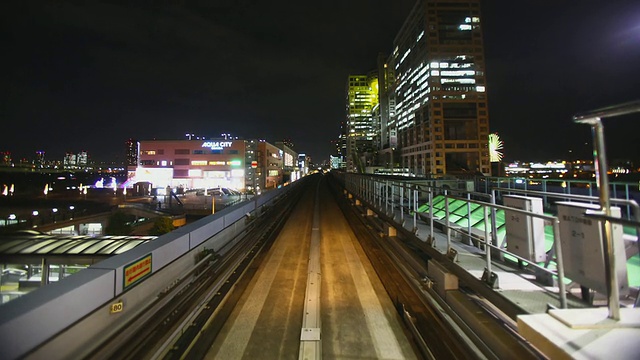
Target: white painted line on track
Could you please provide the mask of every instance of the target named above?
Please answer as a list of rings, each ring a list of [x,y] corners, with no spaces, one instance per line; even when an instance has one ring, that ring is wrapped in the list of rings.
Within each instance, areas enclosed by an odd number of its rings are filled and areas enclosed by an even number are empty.
[[[320,220],[319,201],[319,190],[320,182],[318,182],[318,187],[316,191],[309,256],[307,285],[305,294],[303,318],[298,358],[301,360],[322,359],[321,325],[320,296],[321,275],[320,254],[320,241],[321,237],[319,229]]]
[[[341,240],[348,265],[350,269],[360,303],[365,316],[368,330],[372,337],[372,341],[375,347],[377,357],[381,359],[404,359],[402,351],[395,335],[386,317],[382,306],[356,251],[354,246],[349,237],[341,237]]]

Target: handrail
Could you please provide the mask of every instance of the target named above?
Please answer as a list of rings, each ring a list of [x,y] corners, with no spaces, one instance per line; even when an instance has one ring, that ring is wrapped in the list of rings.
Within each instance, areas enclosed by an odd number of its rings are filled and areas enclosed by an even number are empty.
[[[528,216],[537,217],[552,223],[554,230],[554,249],[556,258],[557,270],[555,271],[543,268],[527,259],[524,259],[519,256],[497,246],[492,245],[488,239],[482,240],[484,244],[489,246],[488,249],[494,248],[501,252],[529,262],[537,268],[540,267],[544,271],[558,277],[559,299],[561,308],[567,308],[566,290],[564,282],[564,268],[560,238],[559,221],[557,217],[544,214],[536,214],[526,211],[493,203],[493,197],[489,196],[491,203],[472,199],[467,199],[447,194],[452,189],[444,189],[426,185],[421,185],[428,189],[429,200],[431,216],[429,216],[430,220],[431,239],[432,238],[434,229],[433,222],[433,209],[432,202],[434,190],[438,190],[443,192],[445,197],[445,211],[447,220],[445,221],[447,240],[447,252],[451,246],[450,231],[463,232],[448,224],[449,213],[448,208],[449,199],[455,199],[477,204],[482,206],[491,208],[493,213],[491,223],[495,223],[495,210],[507,210],[522,213]],[[363,199],[373,199],[372,204],[382,211],[386,213],[386,206],[388,206],[388,191],[385,189],[389,186],[394,186],[401,183],[396,181],[389,183],[383,179],[376,179],[354,174],[356,175],[345,181],[345,188],[355,194],[357,194]],[[418,212],[418,207],[417,202],[413,204],[409,201],[409,211],[414,211],[414,214]],[[355,177],[365,181],[365,186],[359,186],[355,181]],[[488,255],[487,260],[487,268],[491,269],[492,258]],[[495,238],[495,226],[492,226],[491,236]],[[417,184],[412,184],[407,187],[413,190]],[[420,195],[415,193],[413,197],[416,200]],[[386,201],[383,208],[382,201]],[[469,236],[473,236],[470,231]],[[489,223],[484,226],[488,227]]]
[[[445,195],[445,198],[451,198],[477,204],[486,207],[519,213],[528,216],[537,217],[552,223],[554,230],[554,247],[556,259],[559,293],[560,303],[562,308],[567,308],[566,288],[564,282],[564,266],[562,256],[562,248],[560,239],[559,222],[557,217],[544,214],[538,214],[530,212],[526,210],[519,209],[496,204],[491,204],[473,200],[467,200],[463,198]],[[509,251],[493,245],[488,242],[487,239],[475,239],[501,252],[527,262],[535,267],[553,275],[555,275],[553,271],[542,267],[527,259],[521,257]],[[487,228],[487,224],[485,224],[485,229]],[[449,215],[447,212],[447,218]]]
[[[640,100],[621,104],[593,110],[582,114],[578,114],[573,117],[574,123],[587,124],[591,126],[593,140],[595,172],[599,193],[600,205],[605,217],[609,217],[612,215],[611,211],[608,180],[607,169],[608,170],[604,132],[604,128],[601,119],[607,117],[611,117],[640,112]],[[603,239],[603,247],[605,250],[604,262],[605,260],[605,274],[608,296],[609,318],[618,321],[620,320],[620,314],[619,293],[617,275],[615,268],[615,256],[614,243],[612,237],[612,224],[610,220],[606,220],[601,223],[605,235]]]

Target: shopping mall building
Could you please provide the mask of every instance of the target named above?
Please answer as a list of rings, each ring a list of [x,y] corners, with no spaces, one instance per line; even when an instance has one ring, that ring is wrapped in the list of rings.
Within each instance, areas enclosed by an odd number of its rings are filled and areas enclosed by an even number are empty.
[[[275,146],[263,140],[193,139],[187,140],[149,140],[139,141],[134,149],[137,153],[137,165],[129,168],[129,184],[142,183],[151,183],[153,188],[164,188],[169,185],[172,189],[195,189],[228,188],[240,191],[251,191],[255,189],[259,192],[281,186],[288,182],[297,180],[300,176],[299,166],[292,159],[297,159],[298,155],[285,145]]]

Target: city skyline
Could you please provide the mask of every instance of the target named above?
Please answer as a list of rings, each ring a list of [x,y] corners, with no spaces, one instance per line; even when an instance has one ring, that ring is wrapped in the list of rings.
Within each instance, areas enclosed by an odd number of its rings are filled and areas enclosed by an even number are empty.
[[[97,161],[111,160],[117,156],[124,160],[125,139],[180,138],[184,131],[203,134],[230,132],[247,138],[292,139],[297,151],[309,154],[316,163],[328,159],[345,117],[344,105],[345,83],[350,73],[365,73],[375,68],[378,53],[390,54],[392,43],[415,1],[404,0],[304,5],[291,3],[277,7],[266,4],[250,4],[246,1],[173,3],[137,5],[114,1],[79,5],[68,2],[32,2],[28,4],[3,4],[3,40],[8,46],[2,112],[4,130],[0,134],[0,151],[10,151],[19,159],[44,149],[48,157],[62,158],[68,149],[84,149]],[[589,157],[591,150],[590,127],[571,123],[572,114],[638,99],[632,69],[640,55],[640,31],[635,20],[640,16],[640,3],[620,0],[603,4],[593,1],[547,5],[532,1],[514,3],[483,1],[482,6],[490,132],[497,132],[503,140],[505,160],[524,160]],[[609,156],[637,160],[640,153],[640,120],[636,115],[604,122]]]

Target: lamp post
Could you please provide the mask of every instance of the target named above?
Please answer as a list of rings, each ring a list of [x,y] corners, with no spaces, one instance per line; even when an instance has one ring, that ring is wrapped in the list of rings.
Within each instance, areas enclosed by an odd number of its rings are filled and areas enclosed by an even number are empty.
[[[596,181],[599,192],[600,207],[605,219],[602,223],[604,236],[603,243],[603,247],[605,251],[604,258],[606,286],[608,294],[609,318],[620,321],[619,289],[617,274],[615,270],[615,257],[614,244],[612,236],[612,221],[607,219],[611,217],[611,210],[609,194],[609,185],[607,173],[608,168],[606,158],[604,136],[604,128],[601,119],[607,117],[619,116],[637,112],[640,112],[640,101],[631,102],[595,110],[582,114],[578,114],[572,118],[575,123],[587,124],[591,126],[594,149],[593,151]]]
[[[37,227],[37,225],[36,221],[38,214],[39,216],[39,211],[37,210],[33,210],[32,213],[32,227]]]

